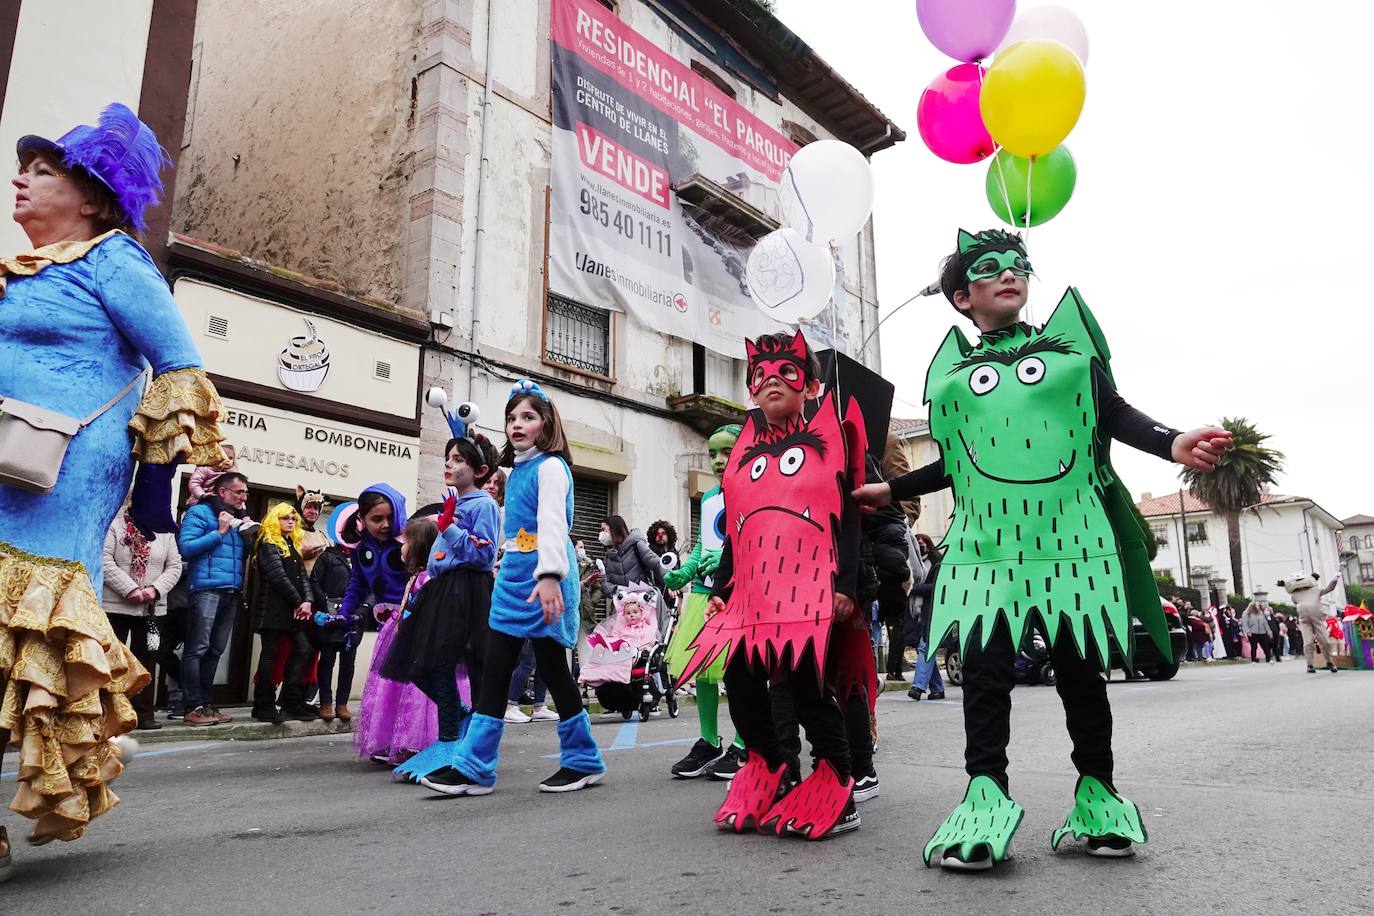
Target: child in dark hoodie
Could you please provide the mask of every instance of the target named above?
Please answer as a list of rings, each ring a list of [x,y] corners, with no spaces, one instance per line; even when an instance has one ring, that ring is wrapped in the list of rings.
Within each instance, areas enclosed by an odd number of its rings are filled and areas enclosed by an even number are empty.
[[[358,542],[352,558],[352,573],[338,612],[347,622],[356,617],[369,594],[374,598],[373,613],[381,628],[374,648],[373,662],[362,693],[354,736],[355,749],[359,755],[391,766],[435,740],[438,719],[432,703],[415,685],[390,682],[380,674],[400,622],[400,607],[408,580],[399,535],[407,522],[405,497],[383,482],[367,487],[359,496],[357,513],[345,523],[344,540]]]

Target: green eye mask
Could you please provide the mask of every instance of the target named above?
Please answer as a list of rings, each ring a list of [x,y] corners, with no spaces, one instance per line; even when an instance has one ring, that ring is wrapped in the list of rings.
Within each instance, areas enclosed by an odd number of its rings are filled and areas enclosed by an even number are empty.
[[[973,234],[961,229],[958,233],[958,253],[966,269],[966,278],[971,282],[995,277],[1010,268],[1019,276],[1025,277],[1033,272],[1020,235],[1000,230],[990,230]]]
[[[965,275],[970,282],[979,280],[997,278],[1004,270],[1012,270],[1016,276],[1026,277],[1033,273],[1029,260],[1016,250],[987,253],[968,268]]]

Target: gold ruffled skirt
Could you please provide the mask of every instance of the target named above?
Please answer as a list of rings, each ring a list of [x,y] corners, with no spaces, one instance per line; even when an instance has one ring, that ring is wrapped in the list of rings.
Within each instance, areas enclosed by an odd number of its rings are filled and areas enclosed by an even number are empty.
[[[33,556],[0,541],[0,731],[10,731],[10,746],[18,749],[18,787],[10,809],[36,821],[32,837],[73,840],[81,836],[90,821],[114,807],[120,801],[108,786],[124,769],[108,739],[132,730],[138,722],[129,698],[149,683],[149,674],[113,632],[83,566],[77,562]]]

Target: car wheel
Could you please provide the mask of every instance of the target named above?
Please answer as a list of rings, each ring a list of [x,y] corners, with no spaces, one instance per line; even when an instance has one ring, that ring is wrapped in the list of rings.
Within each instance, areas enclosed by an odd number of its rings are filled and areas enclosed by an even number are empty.
[[[951,649],[946,652],[945,662],[946,680],[951,684],[955,686],[962,686],[963,678],[961,654],[956,650]]]
[[[1151,681],[1164,681],[1172,679],[1177,673],[1179,669],[1179,663],[1176,661],[1171,664],[1152,669],[1146,674]]]

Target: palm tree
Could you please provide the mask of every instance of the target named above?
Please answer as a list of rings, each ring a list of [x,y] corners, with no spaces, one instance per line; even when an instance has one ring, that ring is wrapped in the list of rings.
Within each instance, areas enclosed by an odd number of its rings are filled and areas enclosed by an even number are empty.
[[[1213,472],[1207,473],[1189,468],[1180,471],[1181,479],[1191,492],[1226,519],[1230,552],[1233,583],[1237,594],[1246,595],[1242,574],[1242,558],[1240,534],[1240,510],[1259,504],[1263,494],[1273,486],[1282,470],[1285,457],[1283,453],[1263,445],[1271,436],[1262,433],[1245,417],[1223,418],[1221,426],[1232,433],[1232,445]]]

